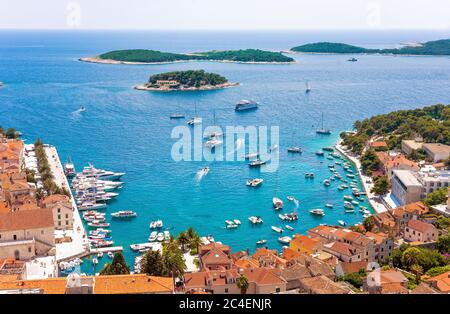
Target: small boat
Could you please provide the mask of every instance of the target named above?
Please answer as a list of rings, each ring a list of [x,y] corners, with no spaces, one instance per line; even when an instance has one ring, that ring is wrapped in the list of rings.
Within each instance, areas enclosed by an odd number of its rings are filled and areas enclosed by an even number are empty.
[[[89,228],[90,227],[94,227],[96,228],[101,227],[101,228],[105,227],[109,227],[110,225],[109,223],[101,222],[92,222],[88,223]]]
[[[306,173],[305,176],[305,178],[309,179],[313,179],[314,177],[314,173]]]
[[[107,252],[108,257],[112,259],[114,256],[114,254],[110,251]]]
[[[294,228],[288,225],[285,225],[285,228],[291,231],[295,230],[294,229]]]
[[[328,129],[324,128],[323,123],[323,112],[322,114],[322,118],[321,122],[322,120],[321,128],[317,129],[316,132],[317,134],[324,135],[330,135],[331,133],[332,132]]]
[[[290,221],[294,221],[298,220],[298,214],[296,213],[286,213],[288,214],[284,214],[284,220]]]
[[[318,151],[317,151],[314,153],[318,156],[324,157],[322,156],[324,156],[324,152],[320,150]]]
[[[267,243],[267,240],[263,239],[264,240],[258,240],[256,243],[256,245],[262,245]]]
[[[252,100],[240,100],[235,106],[235,111],[240,111],[256,109],[258,108],[258,103]]]
[[[254,179],[250,179],[246,181],[246,185],[252,187],[256,187],[263,183],[264,180],[260,178],[256,178]]]
[[[168,242],[169,240],[170,242],[170,232],[167,230],[166,229],[163,233],[164,237],[164,241]]]
[[[263,220],[260,218],[262,217],[252,216],[248,218],[251,223],[254,224],[259,224],[263,223]]]
[[[241,225],[241,221],[238,219],[233,219],[234,224],[239,225]]]
[[[208,148],[212,149],[223,144],[223,141],[222,141],[217,138],[214,137],[209,140],[207,142],[206,140],[205,147]]]
[[[303,152],[302,148],[301,148],[297,146],[290,146],[292,147],[288,147],[287,151],[290,153],[301,153]]]
[[[71,177],[75,176],[76,172],[75,173],[75,168],[73,162],[70,160],[70,156],[69,158],[65,164],[64,165],[64,172],[67,177]]]
[[[296,199],[292,196],[287,196],[287,199],[292,202],[294,202]]]
[[[160,242],[164,241],[164,234],[161,232],[160,231],[157,235],[157,239],[155,239],[159,242]]]
[[[278,240],[280,243],[286,244],[289,244],[292,239],[290,238],[292,237],[287,236],[283,236],[285,237],[279,237]]]
[[[162,220],[155,220],[157,221],[152,221],[149,226],[150,229],[158,229],[163,227],[163,223]]]
[[[278,217],[282,220],[286,220],[286,216],[283,214],[279,214]]]
[[[322,149],[323,151],[334,152],[334,148],[332,147],[323,147]]]
[[[330,203],[326,203],[325,206],[325,207],[329,208],[333,208],[334,206],[334,205]]]
[[[234,221],[230,220],[227,220],[225,221],[226,225],[234,225],[235,224]]]
[[[266,162],[259,159],[257,159],[249,163],[249,166],[252,167],[259,167],[265,164]]]
[[[344,208],[348,209],[352,209],[353,211],[354,207],[354,206],[351,202],[345,201],[344,204]]]
[[[271,229],[276,232],[278,233],[282,233],[284,231],[280,228],[275,226],[272,226]]]
[[[359,202],[354,200],[350,202],[352,203],[352,204],[356,206],[359,206]]]
[[[327,179],[323,181],[324,186],[328,187],[328,186],[332,185],[331,184],[330,180]]]
[[[97,258],[93,258],[92,260],[92,264],[94,265],[98,264],[98,259]]]
[[[130,210],[126,210],[124,211],[120,211],[112,213],[111,216],[114,218],[133,218],[137,216],[136,212]]]
[[[170,119],[181,119],[185,118],[185,114],[177,113],[172,114],[170,115]]]
[[[359,60],[353,57],[347,60],[347,61],[352,62],[356,62]]]
[[[205,175],[209,173],[210,168],[207,166],[203,168],[199,171]]]
[[[351,174],[352,173],[348,173],[345,175],[349,178],[355,178],[355,175]]]
[[[152,231],[148,239],[149,242],[153,242],[156,241],[157,237],[157,233],[158,235],[157,231],[153,231],[153,233]]]
[[[238,225],[233,223],[234,224],[227,224],[226,227],[228,229],[233,229],[238,228]]]
[[[338,220],[339,225],[344,226],[346,225],[345,221],[342,220]]]
[[[98,258],[102,258],[104,254],[103,252],[98,252],[97,255]]]
[[[349,195],[344,195],[344,199],[350,201],[354,200],[353,199],[353,197]]]
[[[276,197],[273,197],[272,201],[273,203],[273,205],[276,211],[277,210],[282,209],[283,205],[283,201],[280,199]]]
[[[201,124],[202,122],[202,118],[198,117],[194,117],[189,120],[187,122],[188,125],[192,125]]]
[[[325,214],[323,210],[321,209],[314,209],[309,211],[311,212],[309,213],[320,216],[325,216]]]

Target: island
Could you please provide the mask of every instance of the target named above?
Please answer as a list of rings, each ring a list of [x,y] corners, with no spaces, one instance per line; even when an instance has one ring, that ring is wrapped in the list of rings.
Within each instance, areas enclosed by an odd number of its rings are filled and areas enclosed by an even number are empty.
[[[443,40],[432,41],[416,44],[410,44],[401,48],[387,49],[370,49],[346,44],[340,43],[324,42],[312,43],[294,47],[290,49],[291,52],[314,53],[324,53],[347,54],[383,54],[406,55],[450,55],[450,39],[441,39]]]
[[[206,90],[213,90],[225,88],[239,85],[239,83],[231,83],[224,77],[218,74],[205,72],[204,70],[190,70],[186,71],[176,71],[157,74],[150,76],[149,80],[146,84],[135,86],[135,89],[149,91],[183,91]]]
[[[239,63],[253,63],[262,64],[266,63],[275,64],[284,64],[295,63],[294,59],[286,56],[279,52],[266,51],[257,49],[231,50],[220,51],[218,50],[185,54],[156,51],[157,50],[134,49],[132,50],[118,50],[105,53],[98,56],[92,57],[81,58],[80,61],[89,62],[109,64],[155,64],[181,62],[196,61],[234,62]]]

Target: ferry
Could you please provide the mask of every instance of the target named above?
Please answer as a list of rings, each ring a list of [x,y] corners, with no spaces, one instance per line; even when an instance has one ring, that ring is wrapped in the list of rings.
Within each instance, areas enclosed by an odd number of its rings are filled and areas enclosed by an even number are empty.
[[[278,240],[280,243],[286,244],[289,244],[292,239],[290,238],[292,237],[287,236],[283,236],[285,237],[279,237]]]
[[[252,167],[259,167],[265,164],[266,162],[259,159],[257,159],[249,163],[249,166]]]
[[[251,223],[254,224],[259,224],[263,223],[263,221],[261,217],[256,216],[252,216],[248,218]]]
[[[314,209],[310,211],[310,213],[316,215],[321,216],[325,216],[325,214],[323,210],[321,209]]]
[[[273,197],[272,201],[273,203],[273,205],[276,211],[277,210],[282,209],[283,205],[283,201],[280,199],[276,197]]]
[[[258,240],[256,243],[256,245],[262,245],[267,243],[267,240],[263,239],[262,240]]]
[[[123,210],[125,211],[120,211],[112,213],[111,216],[114,218],[132,218],[137,216],[137,213],[133,211],[129,210]]]
[[[258,108],[258,103],[252,100],[241,100],[241,101],[237,103],[235,107],[235,111],[240,111],[256,109]]]
[[[256,179],[251,179],[246,181],[246,185],[252,187],[257,187],[261,184],[262,184],[264,180],[260,178],[254,178]]]
[[[185,115],[180,113],[175,113],[170,115],[170,119],[184,119],[185,117]]]
[[[272,226],[271,229],[276,232],[278,233],[282,233],[284,231],[280,228],[275,226]]]

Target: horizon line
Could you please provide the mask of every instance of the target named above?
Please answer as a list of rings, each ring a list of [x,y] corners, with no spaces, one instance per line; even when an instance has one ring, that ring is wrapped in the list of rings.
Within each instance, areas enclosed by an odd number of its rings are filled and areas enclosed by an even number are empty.
[[[198,28],[186,29],[164,28],[85,28],[68,27],[64,28],[0,28],[0,31],[171,31],[178,32],[201,31],[209,32],[222,31],[253,31],[257,32],[270,31],[328,31],[332,32],[351,31],[422,31],[449,31],[449,37],[450,35],[450,27],[440,28],[259,28],[245,28],[239,29],[235,28],[223,29],[202,29]]]

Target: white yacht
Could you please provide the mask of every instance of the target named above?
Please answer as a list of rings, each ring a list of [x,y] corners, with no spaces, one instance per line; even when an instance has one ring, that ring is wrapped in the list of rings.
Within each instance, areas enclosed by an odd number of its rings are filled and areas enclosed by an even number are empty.
[[[201,124],[202,122],[202,118],[200,117],[194,117],[189,120],[187,122],[188,125],[192,125]]]
[[[321,209],[314,209],[310,211],[310,213],[316,215],[321,216],[325,216],[325,214],[323,210]]]
[[[246,110],[257,109],[258,107],[258,103],[252,100],[242,100],[238,102],[235,107],[235,111],[242,111]]]
[[[272,226],[271,229],[276,232],[278,233],[282,233],[284,231],[280,228],[275,226]]]
[[[254,178],[256,179],[251,179],[246,181],[246,185],[252,187],[256,187],[263,183],[264,180],[260,178]]]
[[[153,233],[152,231],[148,239],[149,242],[153,242],[156,241],[158,232],[157,231],[153,231]]]
[[[272,201],[273,203],[274,208],[277,210],[282,209],[283,207],[283,201],[277,197],[273,197]]]
[[[290,238],[292,237],[287,236],[283,236],[285,237],[279,237],[278,240],[280,243],[286,244],[289,244],[292,239]]]
[[[248,218],[251,223],[254,224],[259,224],[263,223],[263,220],[260,218],[262,217],[252,216]]]

